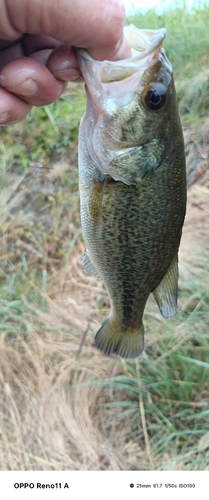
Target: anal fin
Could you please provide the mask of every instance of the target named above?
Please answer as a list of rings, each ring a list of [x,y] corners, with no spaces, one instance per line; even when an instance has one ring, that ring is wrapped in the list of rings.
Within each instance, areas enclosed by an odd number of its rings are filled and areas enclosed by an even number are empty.
[[[176,255],[171,264],[168,270],[161,281],[155,289],[154,288],[153,294],[161,313],[164,318],[170,318],[176,314],[177,310],[178,286],[178,255]]]

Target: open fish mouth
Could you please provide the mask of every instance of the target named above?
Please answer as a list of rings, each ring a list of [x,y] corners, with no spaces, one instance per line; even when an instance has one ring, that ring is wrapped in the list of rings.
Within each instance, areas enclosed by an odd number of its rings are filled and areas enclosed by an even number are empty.
[[[132,55],[130,58],[119,61],[96,61],[89,55],[87,51],[80,49],[78,51],[79,62],[81,63],[81,70],[82,68],[82,58],[83,58],[90,63],[94,62],[94,78],[96,74],[101,83],[107,83],[119,81],[125,79],[139,71],[140,69],[144,69],[154,64],[160,53],[163,41],[166,35],[166,29],[162,28],[158,30],[138,30],[135,26],[131,25],[124,28],[124,34],[131,47]],[[88,84],[88,74],[85,82]]]

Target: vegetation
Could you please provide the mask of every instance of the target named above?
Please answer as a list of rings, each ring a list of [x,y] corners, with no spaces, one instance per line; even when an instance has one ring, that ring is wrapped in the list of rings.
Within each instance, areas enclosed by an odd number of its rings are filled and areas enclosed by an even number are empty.
[[[138,14],[128,19],[128,24],[132,23],[140,28],[158,29],[164,27],[167,31],[167,35],[164,43],[164,47],[167,55],[172,64],[174,70],[175,80],[180,102],[180,109],[183,115],[188,114],[187,119],[193,120],[195,115],[202,116],[208,114],[209,96],[209,80],[208,76],[209,60],[209,33],[207,28],[209,19],[209,7],[207,1],[202,9],[193,9],[192,13],[188,13],[187,9],[174,9],[166,11],[161,15],[156,15],[155,9],[148,11],[146,15]]]
[[[34,109],[24,121],[14,126],[0,128],[0,173],[1,183],[0,204],[1,208],[0,255],[0,389],[1,393],[0,426],[0,470],[62,469],[89,470],[150,470],[204,470],[209,469],[209,276],[209,258],[204,214],[209,215],[208,201],[202,207],[203,199],[208,199],[208,171],[204,170],[197,190],[191,193],[190,205],[201,217],[196,219],[185,234],[193,238],[180,257],[179,314],[172,320],[163,320],[158,313],[154,300],[150,297],[145,314],[145,352],[139,359],[126,361],[116,357],[107,358],[93,348],[93,335],[110,305],[103,285],[82,271],[80,262],[84,247],[80,228],[77,165],[77,136],[80,119],[85,108],[85,95],[82,85],[70,85],[63,97],[51,106]],[[126,20],[138,26],[155,29],[164,26],[168,32],[165,44],[166,52],[173,65],[183,122],[192,129],[187,144],[187,150],[191,151],[196,142],[203,156],[207,154],[209,85],[208,80],[209,46],[209,8],[206,4],[202,10],[196,10],[189,14],[186,9],[169,11],[160,16],[153,11]]]

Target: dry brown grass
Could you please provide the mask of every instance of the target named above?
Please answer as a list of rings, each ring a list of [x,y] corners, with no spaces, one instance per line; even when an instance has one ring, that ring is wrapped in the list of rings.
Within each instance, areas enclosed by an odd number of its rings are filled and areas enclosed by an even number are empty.
[[[102,315],[107,307],[104,287],[95,278],[86,276],[80,265],[83,248],[82,243],[78,243],[65,268],[58,271],[51,277],[45,299],[47,306],[43,313],[22,297],[29,309],[24,315],[30,334],[24,337],[18,330],[14,338],[8,337],[5,333],[0,336],[0,381],[1,387],[0,404],[0,470],[107,470],[150,469],[158,467],[163,461],[165,469],[169,456],[153,456],[150,450],[143,405],[143,397],[139,397],[139,409],[138,436],[137,440],[128,439],[130,422],[128,417],[120,422],[113,418],[115,410],[113,407],[106,422],[100,419],[98,411],[94,405],[100,401],[114,401],[114,390],[95,385],[95,381],[104,380],[122,373],[128,373],[125,362],[119,360],[115,357],[109,358],[102,355],[93,347],[93,332],[99,327],[100,320],[95,298],[103,294]],[[197,204],[206,202],[206,188],[197,186],[188,198],[197,202],[189,207],[181,252],[182,259],[180,265],[182,278],[188,271],[188,264],[191,271],[191,254],[187,250],[187,242],[190,234],[191,211],[203,213]],[[149,319],[160,325],[160,316],[149,307],[144,319],[149,324]],[[208,214],[204,214],[198,239],[200,244],[201,233],[205,239],[204,223]],[[147,341],[156,344],[158,331],[145,337]],[[178,328],[178,342],[186,343],[186,336],[182,339]],[[94,380],[94,385],[78,386]],[[83,347],[79,352],[84,333],[86,333]],[[183,325],[182,334],[188,333]],[[68,329],[69,333],[61,332]]]
[[[78,358],[78,353],[81,340],[81,334],[62,335],[45,331],[45,325],[63,328],[63,323],[61,307],[57,309],[55,304],[47,314],[37,314],[36,321],[28,337],[24,338],[19,333],[11,342],[3,334],[0,339],[1,358],[0,362],[1,384],[1,401],[0,424],[1,429],[0,450],[0,470],[112,470],[125,469],[136,466],[136,461],[144,456],[139,444],[131,442],[126,443],[126,428],[121,425],[120,434],[116,432],[115,425],[109,426],[101,430],[98,426],[96,411],[92,408],[102,394],[105,398],[105,391],[98,386],[76,387],[71,389],[71,385],[87,382],[92,380],[109,378],[112,374],[116,374],[119,368],[114,359],[108,359],[99,354],[92,346],[92,335],[85,340],[85,347]],[[70,315],[69,311],[64,317],[64,323]]]
[[[131,430],[132,422],[130,415],[118,419],[118,406],[110,405],[108,411],[99,409],[97,404],[104,402],[117,403],[118,395],[115,389],[100,382],[122,374],[132,378],[126,362],[117,358],[104,356],[93,347],[93,336],[109,306],[107,296],[102,283],[84,273],[81,267],[81,259],[84,249],[82,242],[78,237],[64,267],[56,266],[50,271],[46,291],[32,281],[26,272],[25,283],[38,295],[43,294],[44,307],[38,308],[24,290],[21,298],[27,309],[21,314],[27,333],[23,333],[17,321],[15,335],[2,330],[0,339],[0,470],[118,470],[181,469],[186,467],[189,459],[186,455],[177,463],[178,450],[173,451],[173,463],[171,454],[158,452],[149,442],[148,425],[152,425],[152,418],[147,419],[145,408],[160,399],[148,391],[144,393],[139,391],[138,406],[135,428]],[[190,279],[209,279],[204,273],[204,266],[207,261],[209,208],[208,201],[208,181],[206,176],[204,185],[197,184],[190,189],[188,197],[188,209],[180,255],[180,278],[182,283]],[[172,333],[169,350],[157,357],[153,365],[160,366],[162,361],[196,334],[188,320],[171,328],[171,322],[165,323],[169,326],[161,332],[164,322],[150,300],[145,315],[146,345],[155,352],[158,348],[159,333],[165,340]],[[193,401],[176,401],[176,407],[187,405],[192,411],[197,408],[207,408],[206,393],[196,394]],[[181,309],[185,311],[194,306],[194,310],[201,307],[196,298],[182,299]],[[139,387],[143,386],[140,373],[140,363],[136,362],[136,370]],[[74,227],[69,226],[72,233],[77,231],[77,219]],[[5,245],[8,243],[6,229],[3,237]],[[14,234],[15,222],[12,229],[10,220],[10,233]],[[164,398],[161,403],[169,404],[168,399]],[[65,240],[70,237],[65,229]],[[127,393],[122,398],[127,399]]]

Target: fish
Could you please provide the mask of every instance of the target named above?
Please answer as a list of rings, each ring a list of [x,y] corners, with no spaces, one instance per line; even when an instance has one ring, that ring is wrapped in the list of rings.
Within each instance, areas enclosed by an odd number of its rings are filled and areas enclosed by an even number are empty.
[[[157,30],[141,30],[132,25],[124,28],[124,34],[131,48],[131,55],[128,59],[117,61],[96,61],[82,48],[76,52],[86,86],[87,100],[86,111],[80,123],[79,135],[78,158],[81,221],[86,250],[82,263],[84,270],[102,280],[108,293],[110,302],[110,312],[95,335],[94,342],[95,346],[106,355],[116,354],[125,358],[133,358],[139,356],[144,348],[144,337],[143,314],[148,297],[152,293],[163,317],[170,318],[177,313],[178,285],[178,254],[186,208],[186,177],[184,143],[174,83],[172,67],[162,46],[166,33],[164,28]]]

